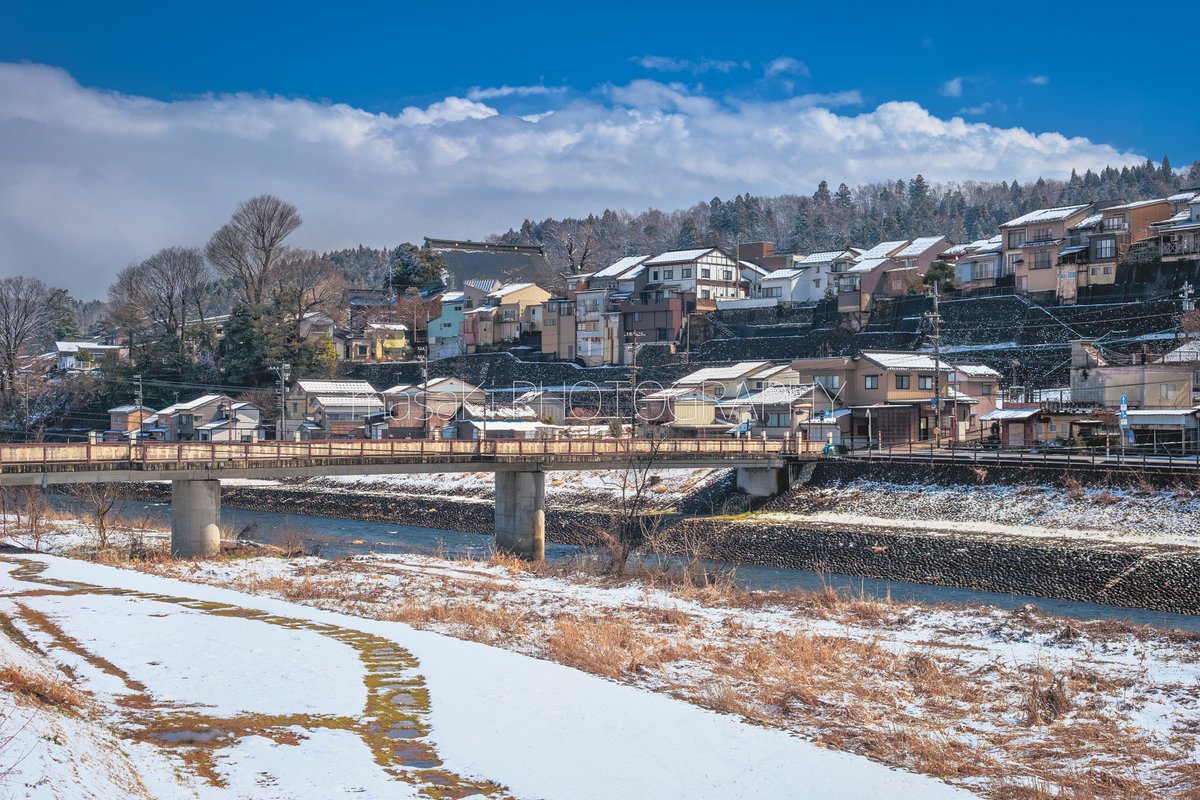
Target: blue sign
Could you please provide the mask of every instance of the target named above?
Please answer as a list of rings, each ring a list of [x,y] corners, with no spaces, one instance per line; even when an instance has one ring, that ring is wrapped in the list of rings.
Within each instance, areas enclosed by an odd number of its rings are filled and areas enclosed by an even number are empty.
[[[939,403],[939,397],[935,396],[930,399],[931,405],[932,405],[936,407]]]
[[[1124,406],[1125,405],[1127,405],[1127,396],[1123,394],[1120,398],[1120,404]]]
[[[1127,415],[1128,413],[1126,409],[1121,409],[1119,412],[1120,417],[1122,420],[1127,419]]]

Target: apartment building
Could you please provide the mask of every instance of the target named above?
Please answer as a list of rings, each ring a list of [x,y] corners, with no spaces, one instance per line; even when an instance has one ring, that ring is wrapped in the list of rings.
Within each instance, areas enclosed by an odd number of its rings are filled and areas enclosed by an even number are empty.
[[[991,238],[976,240],[967,245],[962,245],[963,251],[955,260],[955,286],[960,289],[977,289],[995,286],[997,278],[1002,274],[1003,256],[1002,236],[997,235]]]
[[[1069,229],[1081,222],[1094,211],[1094,205],[1090,203],[1037,210],[1008,221],[1000,226],[1003,243],[1003,270],[1014,277],[1016,290],[1038,299],[1074,299],[1078,282],[1077,270],[1068,267],[1058,268],[1061,250],[1067,245]]]
[[[1157,254],[1165,262],[1189,259],[1200,259],[1200,189],[1193,189],[1168,198],[1169,210],[1173,212],[1167,219],[1150,226],[1157,245]]]

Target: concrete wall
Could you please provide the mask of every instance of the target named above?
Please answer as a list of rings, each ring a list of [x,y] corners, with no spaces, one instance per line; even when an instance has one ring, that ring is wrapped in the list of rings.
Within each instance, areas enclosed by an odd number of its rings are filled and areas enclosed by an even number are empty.
[[[172,554],[179,557],[192,558],[212,556],[220,551],[220,480],[177,480],[172,482],[171,512],[172,524],[171,547]]]
[[[516,555],[529,560],[539,560],[544,558],[545,526],[545,473],[538,471],[496,473],[495,484],[495,543],[498,550]]]

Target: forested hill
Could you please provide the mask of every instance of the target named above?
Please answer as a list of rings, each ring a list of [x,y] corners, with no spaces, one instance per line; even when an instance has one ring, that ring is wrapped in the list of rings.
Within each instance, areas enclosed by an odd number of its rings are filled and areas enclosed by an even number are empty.
[[[717,197],[686,210],[629,212],[609,210],[583,218],[527,220],[519,228],[489,239],[506,243],[543,245],[552,263],[565,270],[585,271],[606,265],[623,256],[711,245],[734,246],[737,242],[770,241],[781,252],[811,253],[851,245],[867,247],[882,241],[945,233],[955,244],[996,235],[1000,224],[1035,208],[1120,198],[1130,201],[1170,195],[1184,187],[1200,186],[1200,161],[1179,175],[1165,158],[1159,166],[1149,160],[1140,166],[1072,174],[1068,181],[1040,179],[1033,183],[975,182],[932,184],[920,176],[850,188],[843,183],[832,191],[824,180],[812,196],[790,195],[759,198],[746,193],[725,201]]]

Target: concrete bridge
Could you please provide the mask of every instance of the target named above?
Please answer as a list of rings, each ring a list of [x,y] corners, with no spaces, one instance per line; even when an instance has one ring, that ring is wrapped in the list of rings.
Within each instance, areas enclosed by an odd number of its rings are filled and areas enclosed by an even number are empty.
[[[819,458],[822,443],[791,440],[713,439],[631,439],[559,440],[412,440],[227,443],[222,442],[30,444],[0,445],[0,486],[159,481],[172,481],[172,553],[184,557],[210,556],[219,550],[220,479],[434,472],[495,472],[495,528],[497,548],[533,560],[544,556],[544,473],[551,470],[642,470],[652,468],[737,468],[739,490],[765,497],[785,489],[797,463]]]

